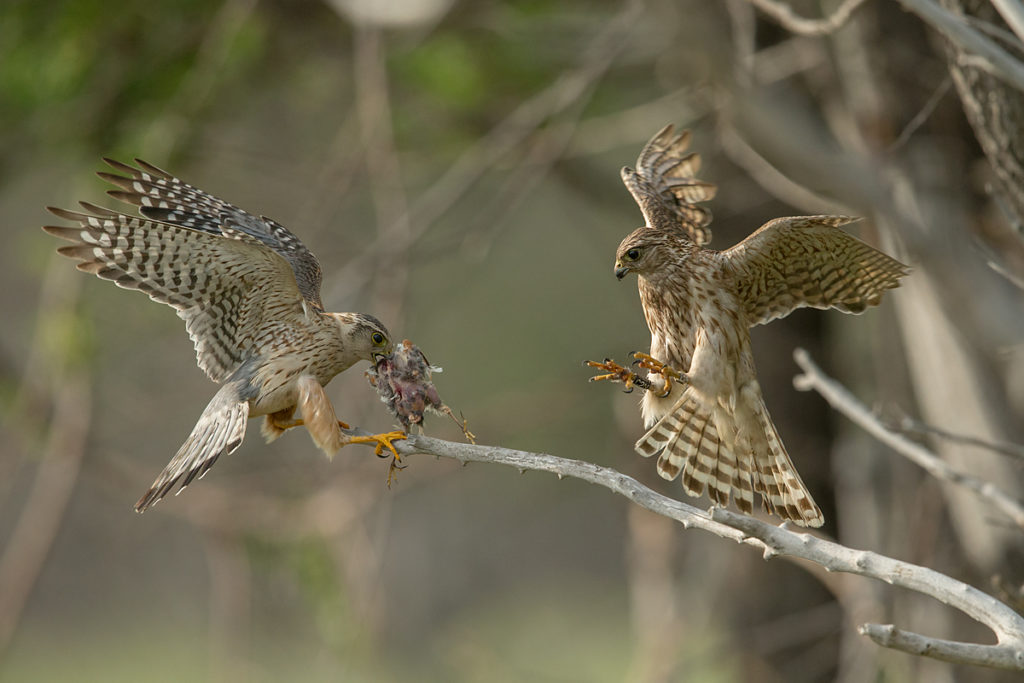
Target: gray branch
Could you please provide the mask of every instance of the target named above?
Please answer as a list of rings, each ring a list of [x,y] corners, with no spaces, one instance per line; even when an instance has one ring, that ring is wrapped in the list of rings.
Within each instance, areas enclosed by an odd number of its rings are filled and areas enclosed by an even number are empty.
[[[930,0],[900,0],[901,4],[908,10],[914,13],[948,39],[983,60],[986,69],[1004,82],[1019,90],[1024,91],[1024,65],[1012,55],[980,32],[971,27],[962,16],[949,11]]]
[[[800,35],[813,36],[818,36],[830,34],[842,27],[857,8],[864,4],[865,0],[846,0],[831,14],[820,19],[810,19],[799,16],[789,5],[777,0],[748,0],[758,9],[771,17],[790,32]]]
[[[906,457],[936,477],[968,489],[986,500],[1024,530],[1024,505],[993,484],[960,471],[951,466],[926,447],[886,427],[879,418],[837,381],[825,374],[811,359],[809,354],[803,349],[797,349],[794,353],[794,359],[805,373],[794,378],[794,385],[801,391],[816,391],[836,410],[900,454]]]
[[[864,624],[860,631],[879,645],[941,660],[1024,671],[1024,618],[1005,604],[969,585],[930,569],[897,560],[868,551],[860,551],[805,533],[799,533],[720,508],[705,512],[693,506],[659,494],[618,471],[587,462],[494,446],[462,444],[412,434],[407,441],[397,442],[398,449],[404,457],[420,453],[459,460],[503,464],[525,472],[529,470],[554,474],[560,478],[571,477],[604,487],[655,513],[679,522],[685,529],[698,528],[721,537],[758,548],[766,559],[781,556],[803,559],[819,565],[830,572],[844,572],[873,578],[930,596],[963,612],[993,630],[998,644],[987,645],[940,640],[878,624]]]

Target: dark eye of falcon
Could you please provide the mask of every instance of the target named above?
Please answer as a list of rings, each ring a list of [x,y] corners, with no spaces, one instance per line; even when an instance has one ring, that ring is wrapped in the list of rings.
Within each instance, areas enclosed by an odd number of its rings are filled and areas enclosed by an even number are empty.
[[[384,341],[384,337],[380,332],[374,332],[371,338],[374,344],[379,345],[383,345]]]
[[[631,248],[625,254],[628,260],[633,261],[637,260],[640,256],[640,250],[637,248]]]

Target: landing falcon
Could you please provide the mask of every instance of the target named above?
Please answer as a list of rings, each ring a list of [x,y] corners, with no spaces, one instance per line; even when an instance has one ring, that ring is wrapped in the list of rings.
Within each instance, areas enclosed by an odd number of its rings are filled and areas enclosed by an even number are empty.
[[[206,473],[221,455],[235,451],[243,441],[249,417],[266,416],[261,430],[269,443],[291,427],[305,425],[316,445],[330,456],[349,443],[373,443],[379,455],[385,448],[398,458],[393,441],[407,437],[398,431],[368,436],[351,436],[342,431],[349,426],[339,421],[323,387],[336,375],[362,360],[375,362],[393,352],[391,336],[380,320],[362,313],[325,313],[320,296],[322,273],[318,260],[293,233],[269,218],[254,216],[136,158],[136,167],[105,158],[106,163],[121,174],[99,173],[100,177],[119,188],[108,195],[139,208],[142,217],[127,215],[81,201],[82,212],[49,207],[50,212],[77,225],[73,227],[44,226],[45,231],[71,243],[57,251],[78,261],[78,269],[112,281],[121,288],[143,291],[153,300],[172,306],[183,320],[195,347],[198,364],[212,381],[221,385],[189,436],[134,509],[143,512],[179,485],[179,490]]]

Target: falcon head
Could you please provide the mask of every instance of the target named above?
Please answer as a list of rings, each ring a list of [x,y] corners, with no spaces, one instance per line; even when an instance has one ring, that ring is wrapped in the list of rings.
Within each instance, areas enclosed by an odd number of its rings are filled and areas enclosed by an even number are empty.
[[[663,231],[644,226],[635,230],[622,241],[617,250],[614,271],[617,278],[621,280],[631,271],[641,276],[649,276],[666,264],[676,262],[677,247],[683,246],[680,239]]]
[[[389,356],[392,352],[393,346],[390,335],[386,327],[377,319],[371,315],[356,313],[336,314],[343,332],[345,339],[346,348],[350,349],[360,360],[367,360],[376,365],[381,358]]]

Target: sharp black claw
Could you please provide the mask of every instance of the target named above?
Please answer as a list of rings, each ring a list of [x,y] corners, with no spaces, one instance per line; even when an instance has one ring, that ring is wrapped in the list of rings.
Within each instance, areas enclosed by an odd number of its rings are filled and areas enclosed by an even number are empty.
[[[664,392],[658,395],[659,398],[667,398],[671,393],[671,388],[670,388]]]
[[[623,390],[623,393],[628,394],[633,393],[634,389],[633,385],[628,388]]]

